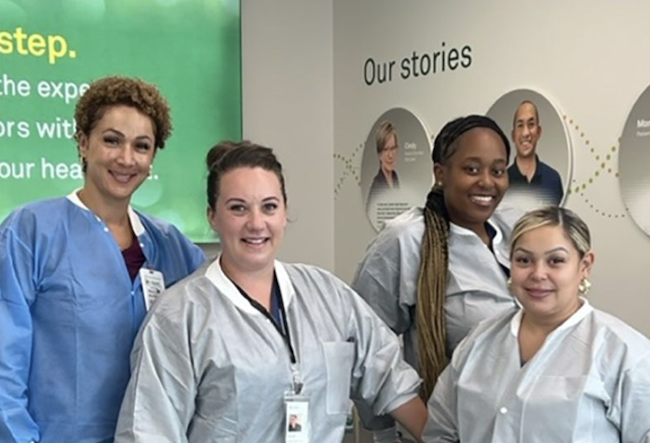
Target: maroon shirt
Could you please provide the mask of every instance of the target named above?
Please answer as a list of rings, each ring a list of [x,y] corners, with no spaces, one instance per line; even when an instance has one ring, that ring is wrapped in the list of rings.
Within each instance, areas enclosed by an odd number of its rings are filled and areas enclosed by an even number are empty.
[[[139,271],[146,260],[137,237],[134,234],[132,244],[127,248],[121,251],[129,274],[132,281],[133,282]]]

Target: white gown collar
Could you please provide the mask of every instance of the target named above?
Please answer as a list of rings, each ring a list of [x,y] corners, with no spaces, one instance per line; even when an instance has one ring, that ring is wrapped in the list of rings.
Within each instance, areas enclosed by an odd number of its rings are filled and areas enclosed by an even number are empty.
[[[225,274],[220,264],[221,253],[209,266],[206,271],[205,275],[215,286],[224,295],[236,306],[241,310],[251,315],[262,315],[259,311],[250,304],[250,302],[243,297],[235,285]],[[278,282],[284,306],[287,311],[295,294],[295,290],[292,284],[288,274],[283,264],[277,260],[273,263]]]
[[[450,222],[450,232],[456,235],[465,236],[473,236],[478,237],[475,232]],[[495,236],[492,241],[493,246],[500,245],[503,240],[503,235],[498,225],[491,221],[491,219],[488,219],[487,222],[496,232]]]
[[[571,327],[578,323],[594,310],[587,299],[583,297],[579,297],[582,302],[582,306],[550,334],[553,334]],[[511,334],[517,338],[524,312],[523,309],[519,309],[513,317],[510,323]]]
[[[136,236],[139,236],[145,232],[145,228],[136,212],[132,208],[129,204],[128,209],[127,209],[132,228]],[[79,188],[67,195],[67,199],[77,206],[87,211],[92,212],[79,198],[78,193],[82,188]],[[103,222],[97,215],[93,213],[93,214],[98,221]]]

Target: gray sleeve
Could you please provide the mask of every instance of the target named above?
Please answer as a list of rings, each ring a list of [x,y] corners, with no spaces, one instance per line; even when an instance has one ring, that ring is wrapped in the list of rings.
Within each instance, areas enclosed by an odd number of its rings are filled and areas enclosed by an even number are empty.
[[[414,315],[417,296],[417,282],[419,270],[421,240],[424,230],[424,219],[408,224],[387,226],[372,242],[358,267],[352,284],[353,288],[388,327],[398,335],[405,334],[414,327]],[[395,422],[390,415],[375,416],[372,408],[360,401],[357,406],[360,417],[366,428],[373,430],[382,430],[395,426]]]
[[[392,227],[381,232],[369,247],[364,258],[358,267],[353,280],[352,287],[368,304],[381,319],[397,334],[403,334],[411,328],[415,320],[413,314],[417,296],[417,284],[420,262],[420,248],[424,225],[412,229],[408,226],[398,227]]]
[[[618,423],[622,443],[650,443],[650,353],[632,368],[626,370],[617,385],[614,398],[607,417]]]
[[[350,317],[349,330],[354,341],[356,356],[352,376],[351,397],[360,409],[364,409],[377,415],[387,414],[416,396],[420,385],[420,379],[416,372],[402,359],[400,344],[398,338],[367,305],[360,297],[346,286],[341,289],[347,293],[343,295],[348,297],[352,306]]]
[[[189,346],[190,340],[183,340],[178,331],[178,326],[152,316],[146,323],[138,337],[131,357],[132,375],[121,409],[116,432],[115,443],[132,443],[141,442],[176,443],[187,442],[187,430],[193,416],[196,392],[196,385]]]
[[[422,437],[424,443],[459,442],[457,407],[457,393],[455,376],[456,372],[452,367],[452,365],[448,365],[439,378],[437,382],[433,393],[427,404],[428,416]]]

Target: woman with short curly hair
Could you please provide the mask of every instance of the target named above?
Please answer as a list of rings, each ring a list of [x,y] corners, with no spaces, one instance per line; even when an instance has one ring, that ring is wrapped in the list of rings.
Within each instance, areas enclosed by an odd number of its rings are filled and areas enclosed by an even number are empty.
[[[171,132],[169,106],[156,87],[141,80],[127,77],[107,77],[92,83],[77,104],[75,115],[77,130],[75,136],[84,173],[84,185],[67,196],[29,204],[14,211],[0,226],[0,429],[3,441],[54,443],[65,442],[112,443],[121,401],[129,379],[129,354],[136,334],[157,289],[173,284],[195,270],[204,260],[204,254],[173,226],[133,210],[130,206],[131,196],[147,178],[158,149],[162,149]],[[145,278],[151,282],[151,291],[142,290]]]

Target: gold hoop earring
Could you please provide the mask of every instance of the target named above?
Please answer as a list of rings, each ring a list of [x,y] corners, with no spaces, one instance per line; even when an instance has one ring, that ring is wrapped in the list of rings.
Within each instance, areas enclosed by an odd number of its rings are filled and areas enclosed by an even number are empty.
[[[580,294],[585,295],[590,291],[592,285],[590,281],[586,277],[581,280],[581,281],[578,287],[578,292],[579,290]]]

